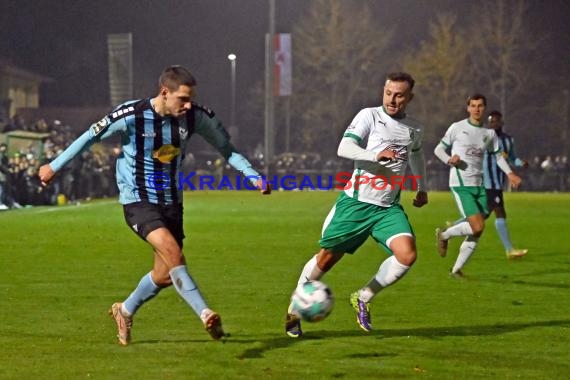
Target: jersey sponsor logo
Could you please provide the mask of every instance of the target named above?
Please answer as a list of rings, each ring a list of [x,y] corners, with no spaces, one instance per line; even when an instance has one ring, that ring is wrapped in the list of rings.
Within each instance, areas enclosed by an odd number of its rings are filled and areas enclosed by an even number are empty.
[[[470,147],[466,149],[465,153],[467,156],[476,157],[483,157],[484,153],[484,152],[482,149],[474,147]]]
[[[383,150],[389,150],[397,154],[398,155],[394,158],[397,160],[401,160],[403,161],[407,160],[408,154],[408,146],[406,145],[391,144]]]
[[[169,163],[175,159],[180,153],[180,149],[170,144],[161,146],[161,147],[153,152],[152,158],[156,159],[162,163]]]
[[[401,138],[391,138],[385,139],[387,138],[381,138],[380,140],[380,144],[383,144],[388,143],[394,145],[399,145],[397,146],[406,145],[410,143],[411,142],[407,139]]]

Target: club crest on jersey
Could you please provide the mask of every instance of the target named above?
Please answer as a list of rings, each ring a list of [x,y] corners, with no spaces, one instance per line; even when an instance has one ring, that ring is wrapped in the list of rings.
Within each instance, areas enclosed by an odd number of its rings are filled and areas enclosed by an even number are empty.
[[[184,140],[187,139],[188,135],[188,129],[187,129],[184,127],[179,127],[179,130],[180,138]]]
[[[153,152],[152,158],[156,159],[162,163],[169,163],[175,159],[180,153],[180,149],[170,144],[161,146],[161,147]]]
[[[91,130],[92,130],[94,135],[97,136],[103,132],[109,124],[106,118],[103,118],[98,122],[92,125]]]

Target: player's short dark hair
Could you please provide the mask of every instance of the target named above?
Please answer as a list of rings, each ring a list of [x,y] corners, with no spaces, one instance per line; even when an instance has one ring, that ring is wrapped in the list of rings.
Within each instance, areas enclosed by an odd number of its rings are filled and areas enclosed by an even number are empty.
[[[171,91],[177,90],[179,86],[184,85],[191,87],[195,87],[197,84],[195,77],[191,74],[189,70],[184,67],[180,65],[173,65],[165,68],[161,74],[159,78],[159,88],[163,86],[167,88]]]
[[[486,106],[487,104],[486,97],[483,95],[479,93],[475,93],[467,98],[467,100],[466,102],[468,106],[472,100],[482,100],[484,105]]]
[[[503,116],[501,112],[497,110],[494,110],[489,113],[489,117],[495,117],[502,118]]]
[[[415,81],[412,76],[408,73],[404,72],[391,72],[393,73],[388,73],[386,76],[386,80],[388,80],[398,82],[408,82],[411,91],[415,85]]]

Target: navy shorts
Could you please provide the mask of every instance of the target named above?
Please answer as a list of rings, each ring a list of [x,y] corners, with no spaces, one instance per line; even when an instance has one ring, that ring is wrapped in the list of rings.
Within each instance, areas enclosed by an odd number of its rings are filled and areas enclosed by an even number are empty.
[[[503,192],[502,190],[490,189],[486,189],[487,203],[487,207],[490,214],[494,209],[499,208],[504,208]]]
[[[145,241],[148,234],[157,229],[163,227],[168,229],[174,237],[182,249],[184,236],[183,227],[183,208],[182,204],[168,205],[161,205],[142,202],[136,202],[123,205],[125,219],[130,228],[140,237]]]

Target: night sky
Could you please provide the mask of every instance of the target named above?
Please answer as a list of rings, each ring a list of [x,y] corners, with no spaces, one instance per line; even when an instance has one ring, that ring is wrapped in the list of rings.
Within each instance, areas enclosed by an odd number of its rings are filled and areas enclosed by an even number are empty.
[[[42,106],[71,106],[108,105],[106,37],[108,33],[133,33],[134,47],[134,84],[135,98],[155,95],[157,78],[164,65],[182,64],[190,68],[198,80],[199,100],[216,110],[223,120],[229,119],[230,89],[230,64],[226,57],[230,52],[237,53],[237,106],[255,83],[263,79],[264,57],[264,35],[268,29],[268,0],[99,0],[95,1],[77,0],[0,0],[0,58],[26,69],[54,79],[54,83],[44,86],[42,93]],[[485,15],[468,13],[476,2],[456,0],[379,0],[366,2],[371,6],[380,27],[395,27],[396,43],[407,49],[418,45],[420,40],[427,37],[428,21],[439,12],[450,11],[457,14],[460,22]],[[545,39],[538,57],[553,65],[548,68],[568,78],[568,67],[570,2],[563,0],[530,1],[533,24],[529,26],[538,35],[549,33],[550,37]],[[300,18],[309,6],[311,0],[276,0],[276,32],[290,32],[293,24]]]

